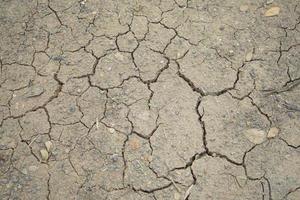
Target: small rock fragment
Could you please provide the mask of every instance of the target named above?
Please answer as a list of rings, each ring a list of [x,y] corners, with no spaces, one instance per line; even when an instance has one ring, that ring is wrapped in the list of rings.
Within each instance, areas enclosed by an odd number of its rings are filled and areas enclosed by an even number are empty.
[[[46,141],[45,144],[46,148],[48,152],[51,152],[52,148],[53,145],[51,141]]]
[[[115,134],[115,129],[113,128],[108,128],[108,131],[113,134],[114,132]]]
[[[243,12],[249,11],[247,10],[249,9],[248,5],[241,5],[240,7],[240,11]]]
[[[266,139],[267,134],[266,133],[265,131],[259,129],[253,128],[251,129],[246,130],[244,134],[247,139],[251,142],[255,144],[259,144],[263,143]]]
[[[175,192],[174,195],[174,200],[180,200],[181,198],[181,194],[179,192]]]
[[[39,96],[44,93],[45,89],[44,91],[44,88],[37,86],[32,86],[30,89],[30,90],[26,95],[27,98],[30,98]]]
[[[42,149],[41,151],[40,149],[40,153],[41,155],[42,161],[47,161],[49,157],[48,151],[46,149]]]
[[[279,129],[277,127],[274,127],[270,128],[270,129],[267,135],[267,138],[272,138],[276,137],[279,133]]]
[[[111,158],[113,162],[117,162],[118,160],[118,154],[113,154],[111,157]]]
[[[272,4],[274,0],[267,0],[266,3],[266,5]]]
[[[247,61],[251,61],[253,57],[253,51],[249,52],[246,54],[245,60]]]
[[[272,7],[266,11],[264,15],[267,17],[277,16],[278,15],[280,11],[280,7],[275,6],[273,7]]]
[[[77,109],[73,106],[70,106],[69,108],[69,112],[74,113],[76,110]]]
[[[219,29],[221,31],[225,30],[225,27],[224,26],[220,26]]]

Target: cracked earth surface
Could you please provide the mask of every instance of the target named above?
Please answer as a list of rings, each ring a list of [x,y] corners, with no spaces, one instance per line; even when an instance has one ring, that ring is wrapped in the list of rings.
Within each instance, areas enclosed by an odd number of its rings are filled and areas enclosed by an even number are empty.
[[[59,200],[63,199],[132,200],[197,200],[201,199],[224,200],[300,200],[300,0],[251,1],[247,0],[82,0],[0,0],[0,195],[0,199],[38,199]],[[281,11],[274,16],[265,16],[266,10],[277,6]]]

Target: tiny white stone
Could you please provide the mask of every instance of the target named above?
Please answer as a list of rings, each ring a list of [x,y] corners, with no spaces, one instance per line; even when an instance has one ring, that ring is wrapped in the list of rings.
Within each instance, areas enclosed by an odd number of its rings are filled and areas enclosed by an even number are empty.
[[[52,147],[53,145],[51,141],[46,141],[45,144],[47,150],[49,153],[52,149]]]
[[[108,131],[113,134],[114,132],[115,134],[115,129],[113,128],[108,128]]]

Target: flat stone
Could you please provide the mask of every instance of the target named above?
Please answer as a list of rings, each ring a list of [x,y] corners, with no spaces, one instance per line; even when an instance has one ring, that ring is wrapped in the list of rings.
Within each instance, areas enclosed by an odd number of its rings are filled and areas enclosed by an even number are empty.
[[[44,93],[45,89],[44,91],[44,88],[37,86],[32,86],[28,92],[27,94],[26,92],[26,97],[29,98],[30,98],[34,97],[39,96]]]
[[[272,7],[267,10],[264,15],[267,17],[277,16],[278,15],[280,11],[280,7],[275,7],[277,6],[273,7]]]
[[[253,128],[251,129],[246,130],[244,134],[247,139],[251,142],[255,144],[259,144],[263,143],[266,139],[266,135],[267,135],[265,131],[259,129]]]

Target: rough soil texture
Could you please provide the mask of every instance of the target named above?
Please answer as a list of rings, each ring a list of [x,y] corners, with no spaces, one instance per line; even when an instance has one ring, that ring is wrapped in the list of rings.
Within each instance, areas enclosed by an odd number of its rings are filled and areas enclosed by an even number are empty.
[[[211,200],[300,200],[300,0],[290,0],[128,0],[0,0],[0,199],[45,200]]]

